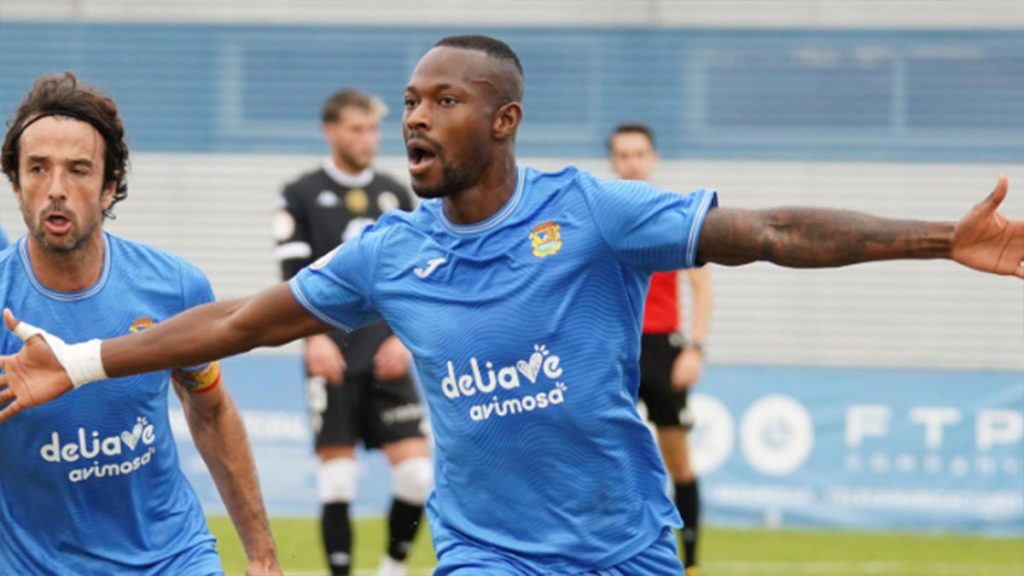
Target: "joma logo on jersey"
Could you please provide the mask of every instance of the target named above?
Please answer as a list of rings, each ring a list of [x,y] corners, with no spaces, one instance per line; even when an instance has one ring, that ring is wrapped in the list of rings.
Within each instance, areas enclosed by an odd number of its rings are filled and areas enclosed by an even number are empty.
[[[98,431],[87,432],[84,428],[79,428],[75,437],[69,442],[63,443],[58,432],[51,433],[51,441],[40,448],[40,455],[45,461],[53,463],[73,463],[82,460],[93,460],[102,456],[111,457],[122,456],[127,453],[142,452],[130,460],[102,464],[98,461],[93,461],[91,466],[72,469],[67,476],[71,482],[79,482],[93,477],[98,478],[129,474],[149,463],[156,449],[153,445],[156,441],[154,426],[144,417],[138,417],[133,427],[120,433],[101,438]]]
[[[531,244],[533,248],[533,255],[539,258],[543,258],[557,253],[562,246],[560,234],[560,226],[556,223],[552,221],[547,221],[536,226],[530,235]]]

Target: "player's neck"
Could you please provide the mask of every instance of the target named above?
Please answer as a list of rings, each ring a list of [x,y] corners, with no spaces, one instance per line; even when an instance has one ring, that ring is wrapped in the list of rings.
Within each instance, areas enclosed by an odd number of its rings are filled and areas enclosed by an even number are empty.
[[[43,248],[31,236],[27,240],[28,253],[33,273],[41,284],[49,290],[65,292],[76,292],[88,289],[97,283],[103,271],[105,245],[102,232],[98,231],[73,252],[60,252]]]
[[[517,170],[514,155],[509,155],[503,161],[491,165],[475,185],[445,198],[444,203],[445,216],[454,224],[472,224],[486,220],[501,210],[513,195],[517,185]]]
[[[368,166],[360,167],[355,166],[347,162],[337,154],[331,154],[331,163],[338,171],[351,178],[355,178],[364,174],[369,168]]]

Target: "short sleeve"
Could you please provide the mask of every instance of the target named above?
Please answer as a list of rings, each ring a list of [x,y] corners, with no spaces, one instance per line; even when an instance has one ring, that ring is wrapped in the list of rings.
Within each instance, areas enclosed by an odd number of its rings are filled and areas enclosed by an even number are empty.
[[[300,305],[323,322],[344,331],[349,331],[380,319],[372,301],[373,284],[380,246],[385,232],[371,226],[358,237],[348,241],[303,269],[289,281],[289,287]]]
[[[209,280],[203,272],[193,265],[183,262],[181,268],[182,297],[183,305],[183,311],[207,303],[213,302],[215,298],[211,284]]]
[[[596,226],[607,244],[620,260],[645,272],[653,272],[695,267],[701,265],[696,256],[700,231],[708,211],[717,204],[717,193],[712,190],[702,189],[686,194],[664,191],[640,181],[612,180],[602,181],[582,172],[577,178]]]
[[[200,269],[182,260],[181,269],[182,311],[215,301],[215,297],[210,281]],[[219,362],[210,362],[178,369],[173,372],[174,379],[191,392],[201,392],[213,389],[219,384],[220,378]]]

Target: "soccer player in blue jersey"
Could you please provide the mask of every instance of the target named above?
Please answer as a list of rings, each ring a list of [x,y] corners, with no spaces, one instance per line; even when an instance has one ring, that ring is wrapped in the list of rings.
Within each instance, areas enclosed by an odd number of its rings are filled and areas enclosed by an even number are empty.
[[[61,574],[204,575],[221,574],[221,563],[199,502],[180,468],[168,415],[168,384],[172,380],[198,450],[206,462],[249,555],[249,574],[280,574],[263,506],[254,464],[240,415],[221,382],[218,362],[183,364],[85,389],[14,419],[0,430],[0,574]],[[115,102],[96,89],[80,85],[73,74],[40,77],[12,117],[2,150],[2,168],[10,180],[29,233],[0,255],[0,302],[21,316],[45,325],[68,339],[106,338],[144,331],[185,309],[214,300],[209,282],[198,269],[177,256],[103,232],[102,222],[128,193],[124,177],[129,153]],[[6,331],[0,335],[0,352],[12,354],[24,345]]]
[[[682,573],[671,531],[681,520],[664,490],[666,475],[653,439],[636,412],[641,309],[650,273],[713,262],[736,265],[761,259],[792,267],[825,267],[896,258],[950,258],[975,269],[1024,278],[1024,221],[1011,221],[996,212],[1008,186],[1002,178],[993,194],[958,222],[895,221],[847,211],[808,208],[759,210],[716,208],[715,192],[700,190],[685,196],[662,191],[640,182],[602,181],[573,167],[547,174],[516,165],[514,142],[522,117],[523,77],[518,58],[505,43],[483,36],[445,37],[419,61],[406,88],[403,127],[414,191],[427,200],[413,213],[390,212],[361,235],[306,268],[291,280],[251,297],[201,306],[135,335],[70,345],[5,311],[6,325],[27,343],[17,355],[0,358],[1,421],[93,380],[194,364],[338,328],[347,329],[383,318],[412,352],[428,404],[436,442],[436,485],[427,505],[441,575],[588,574],[657,576]]]

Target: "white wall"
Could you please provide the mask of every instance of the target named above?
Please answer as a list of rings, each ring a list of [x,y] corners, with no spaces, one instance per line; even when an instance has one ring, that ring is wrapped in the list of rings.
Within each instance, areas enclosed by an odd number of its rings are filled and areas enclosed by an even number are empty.
[[[709,353],[715,362],[1003,369],[1024,369],[1024,286],[1016,279],[979,275],[945,261],[870,264],[835,270],[795,271],[764,264],[733,268],[714,267],[715,312]],[[316,156],[138,154],[133,160],[128,200],[117,207],[118,219],[107,224],[110,231],[178,252],[207,271],[220,298],[244,296],[278,281],[276,265],[271,259],[270,219],[278,192],[285,182],[318,163]],[[702,162],[672,162],[661,166],[657,181],[666,188],[686,190],[704,186],[718,188],[723,206],[752,207],[815,204],[869,211],[895,217],[954,220],[987,194],[1000,172],[1011,177],[1011,191],[1003,212],[1024,218],[1024,166],[893,164]],[[24,230],[10,195],[0,198],[0,217],[11,234]],[[403,159],[387,157],[381,165],[404,178]],[[543,168],[559,168],[569,161],[528,159],[523,162]],[[581,165],[606,176],[605,162],[591,160]]]
[[[843,28],[1011,28],[1024,26],[1024,2],[1013,0],[439,0],[293,0],[185,0],[163,1],[123,0],[0,0],[0,17],[6,20],[55,20],[246,23],[284,24],[289,23],[377,25],[595,26],[674,27]]]

